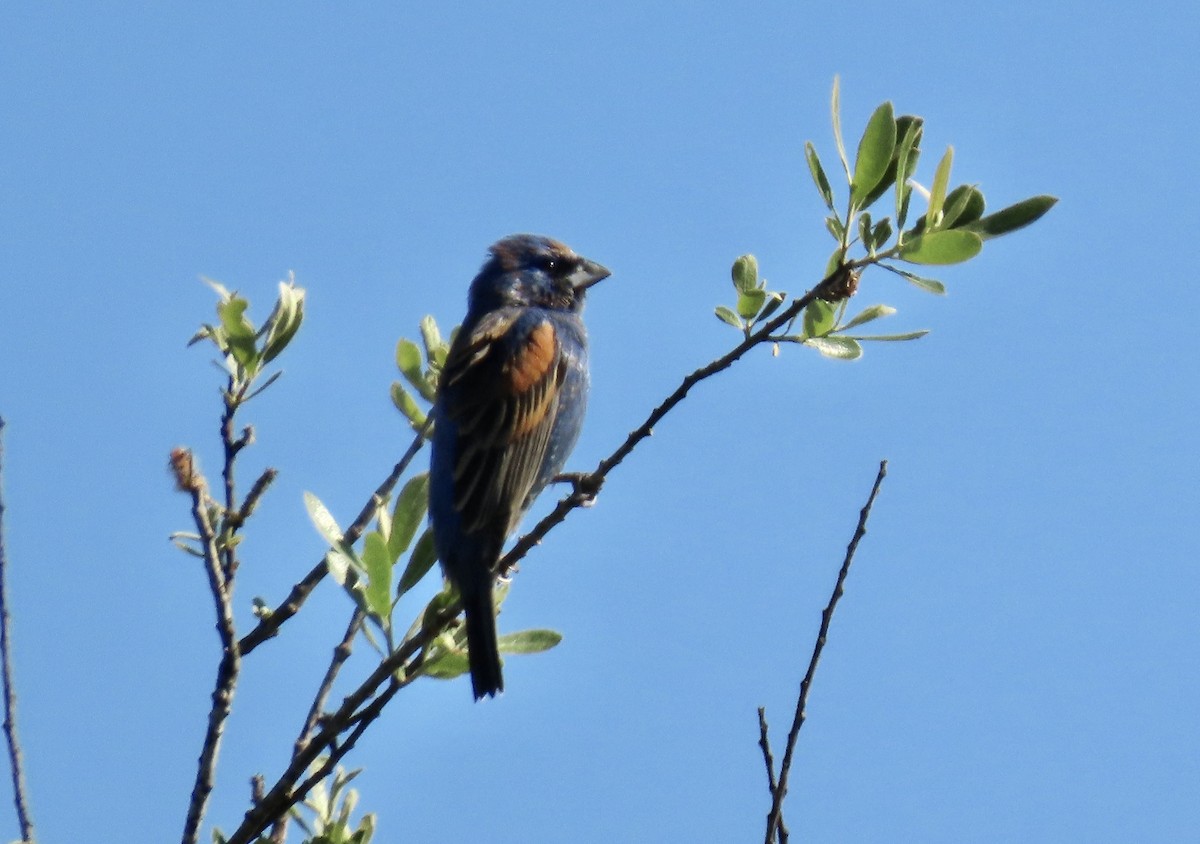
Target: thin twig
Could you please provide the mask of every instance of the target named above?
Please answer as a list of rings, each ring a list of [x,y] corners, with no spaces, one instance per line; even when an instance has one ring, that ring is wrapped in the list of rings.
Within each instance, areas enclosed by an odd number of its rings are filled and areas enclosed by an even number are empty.
[[[354,639],[365,618],[365,614],[361,608],[356,608],[341,642],[336,646],[329,666],[313,702],[295,746],[295,752],[300,753],[311,737],[320,718],[334,682],[341,668],[350,657]]]
[[[5,423],[0,417],[0,666],[2,670],[4,705],[5,712],[3,725],[8,749],[15,804],[22,840],[31,844],[35,840],[34,827],[29,809],[28,791],[24,772],[23,757],[17,733],[16,710],[17,698],[12,671],[10,619],[8,610],[9,604],[7,589],[7,559],[5,550],[3,524],[4,506],[2,493],[3,463],[3,434]]]
[[[241,662],[229,583],[226,577],[216,536],[209,515],[210,500],[204,479],[197,477],[189,490],[192,497],[192,512],[201,540],[206,571],[217,614],[217,628],[222,648],[222,656],[218,669],[206,731],[199,760],[196,778],[190,801],[182,840],[184,844],[196,844],[207,803],[214,786],[216,762],[225,724],[229,716]]]
[[[340,669],[350,657],[354,640],[365,618],[364,610],[356,607],[342,639],[335,648],[329,665],[311,705],[303,726],[294,744],[293,758],[304,751],[319,721]],[[285,812],[275,819],[270,840],[276,844],[281,844],[285,841],[289,815]]]
[[[833,614],[837,604],[844,592],[844,584],[859,543],[866,532],[866,525],[872,508],[887,472],[887,461],[883,460],[880,464],[877,476],[868,499],[861,511],[856,529],[850,542],[831,597],[823,612],[817,639],[798,696],[793,723],[788,736],[777,785],[772,789],[772,805],[767,817],[766,844],[784,843],[787,839],[782,826],[782,804],[787,792],[787,784],[798,735],[806,717],[807,699],[819,660],[827,639]],[[776,831],[781,833],[777,840]]]
[[[230,514],[230,518],[240,527],[252,515],[265,491],[276,479],[279,472],[273,468],[266,468],[252,486],[241,506],[235,514]]]
[[[777,788],[773,757],[770,747],[768,736],[768,726],[765,716],[765,707],[758,707],[757,711],[760,737],[758,742],[763,755],[768,778],[769,790],[773,796],[776,792]],[[786,840],[787,834],[785,825],[781,814],[779,824],[780,836],[781,840]]]
[[[262,618],[257,625],[241,639],[240,648],[242,655],[248,654],[264,642],[277,634],[280,627],[296,613],[328,572],[323,558],[299,581],[293,586],[286,599]],[[401,477],[424,444],[431,419],[427,420],[405,453],[389,475],[379,486],[354,521],[343,534],[346,544],[354,544],[377,513],[378,501],[389,496]]]
[[[227,583],[232,582],[237,568],[236,543],[229,541],[240,524],[236,497],[234,472],[237,454],[251,441],[252,431],[248,427],[239,438],[234,436],[234,418],[241,404],[249,382],[235,392],[232,375],[223,396],[225,408],[221,420],[220,431],[224,452],[223,468],[225,519],[224,530],[227,534],[221,550],[223,574]]]

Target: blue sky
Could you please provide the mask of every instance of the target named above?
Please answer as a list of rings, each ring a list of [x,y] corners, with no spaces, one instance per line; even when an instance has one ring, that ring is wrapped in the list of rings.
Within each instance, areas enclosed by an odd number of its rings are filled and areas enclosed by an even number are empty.
[[[166,541],[189,517],[165,470],[167,451],[184,443],[215,473],[218,375],[206,350],[183,345],[215,304],[201,274],[243,291],[260,320],[289,269],[308,292],[308,322],[282,362],[286,376],[247,412],[258,433],[243,477],[271,464],[282,471],[244,543],[238,621],[246,629],[253,595],[275,604],[323,552],[300,498],[311,489],[346,523],[407,445],[406,427],[388,400],[395,342],[429,312],[448,328],[462,316],[466,287],[492,241],[515,230],[553,234],[614,271],[590,298],[592,409],[572,466],[593,467],[687,373],[737,340],[711,313],[731,298],[728,265],[750,251],[773,286],[798,294],[818,279],[831,246],[802,154],[811,138],[834,171],[827,96],[838,73],[850,145],[879,101],[926,118],[922,180],[948,142],[956,147],[955,182],[978,183],[994,207],[1046,192],[1062,202],[1036,227],[988,245],[975,262],[937,274],[951,289],[942,299],[868,272],[857,301],[897,306],[890,330],[933,329],[919,342],[871,346],[857,363],[830,362],[803,348],[756,355],[698,389],[610,479],[595,509],[576,514],[522,565],[501,628],[554,627],[566,637],[551,654],[508,660],[504,698],[474,706],[466,682],[420,682],[401,695],[352,756],[364,807],[380,813],[379,841],[753,841],[768,806],[754,711],[763,705],[780,744],[827,594],[880,458],[891,468],[832,630],[802,735],[785,816],[797,837],[820,841],[1172,841],[1200,827],[1200,590],[1195,533],[1197,294],[1189,259],[1197,84],[1195,11],[1181,2],[1106,8],[1076,3],[794,4],[208,4],[16,3],[0,10],[0,413],[6,420],[4,483],[22,728],[35,816],[43,841],[171,841],[181,830],[218,651],[203,574]],[[246,807],[250,774],[278,772],[350,603],[328,586],[280,638],[249,658],[228,734],[210,820],[230,830]],[[8,800],[0,801],[0,835],[17,835]]]

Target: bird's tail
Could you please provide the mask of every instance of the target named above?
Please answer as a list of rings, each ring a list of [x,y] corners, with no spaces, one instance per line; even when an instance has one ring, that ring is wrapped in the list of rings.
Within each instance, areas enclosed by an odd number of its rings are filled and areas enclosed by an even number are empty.
[[[477,701],[485,696],[493,696],[504,689],[498,645],[493,594],[489,578],[488,587],[474,594],[462,596],[464,611],[469,660],[474,696]]]

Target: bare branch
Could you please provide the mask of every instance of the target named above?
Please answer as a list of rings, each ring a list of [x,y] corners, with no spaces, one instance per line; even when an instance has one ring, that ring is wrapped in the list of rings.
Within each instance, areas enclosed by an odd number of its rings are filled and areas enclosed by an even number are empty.
[[[273,468],[267,468],[254,483],[236,514],[230,514],[230,519],[236,519],[235,523],[240,527],[253,513],[266,490],[276,479],[279,472]]]
[[[34,828],[29,809],[28,789],[25,779],[22,752],[18,738],[16,716],[17,697],[12,672],[10,619],[8,610],[9,604],[7,589],[7,558],[5,550],[3,524],[4,506],[2,494],[3,462],[3,433],[5,422],[0,417],[0,673],[2,677],[4,704],[4,720],[3,725],[8,749],[16,812],[23,842],[35,841]]]
[[[887,473],[887,460],[880,462],[877,476],[868,499],[861,511],[855,532],[847,548],[846,554],[829,601],[822,613],[822,618],[815,646],[798,696],[793,723],[788,736],[777,785],[772,789],[772,805],[767,817],[766,844],[774,844],[777,840],[782,844],[786,841],[786,833],[782,826],[782,803],[787,791],[787,784],[798,735],[806,717],[807,700],[818,663],[827,639],[832,618],[838,602],[844,593],[844,585],[859,542],[866,533],[866,524],[882,483]]]
[[[768,725],[766,721],[764,707],[757,708],[760,738],[759,745],[762,751],[768,778],[769,791],[772,796],[776,793],[777,787],[773,756],[770,748],[768,736]],[[787,831],[781,814],[778,826],[780,841],[784,843],[787,839]]]
[[[204,478],[196,473],[188,490],[192,498],[192,514],[198,530],[211,594],[216,608],[218,632],[222,648],[222,656],[218,669],[206,731],[198,763],[198,769],[188,809],[182,840],[184,844],[196,844],[207,803],[214,786],[216,762],[225,724],[229,716],[241,662],[232,605],[232,597],[216,536],[209,514],[210,500]],[[232,477],[232,471],[226,471],[226,477]]]

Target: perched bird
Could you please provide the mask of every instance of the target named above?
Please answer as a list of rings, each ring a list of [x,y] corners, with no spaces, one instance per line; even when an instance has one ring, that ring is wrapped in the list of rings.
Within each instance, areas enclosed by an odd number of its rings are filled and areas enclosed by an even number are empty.
[[[467,314],[444,363],[435,408],[429,508],[436,546],[445,575],[457,587],[463,605],[473,691],[476,700],[503,690],[493,593],[496,569],[505,541],[543,488],[560,472],[580,433],[588,393],[587,338],[581,317],[586,289],[611,274],[605,267],[579,256],[562,243],[546,237],[522,234],[498,240],[469,289]]]

